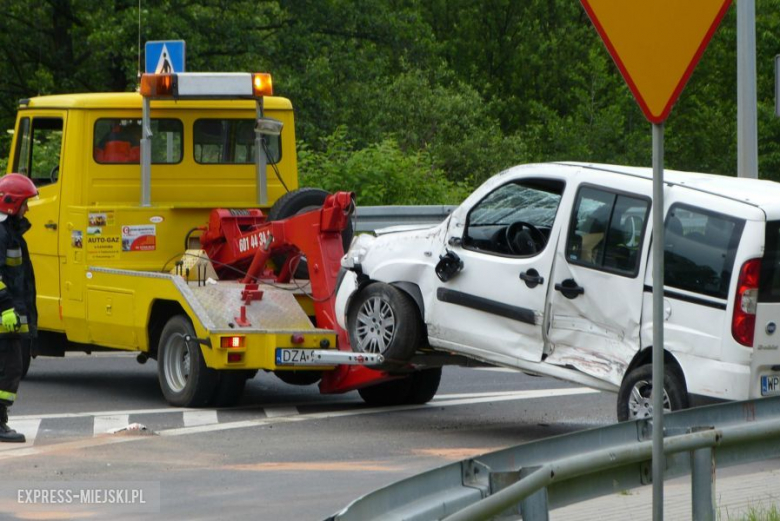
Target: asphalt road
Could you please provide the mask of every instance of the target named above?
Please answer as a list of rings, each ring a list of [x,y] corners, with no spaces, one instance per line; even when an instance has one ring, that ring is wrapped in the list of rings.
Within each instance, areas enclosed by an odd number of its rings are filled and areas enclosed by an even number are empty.
[[[403,478],[457,460],[531,440],[614,423],[615,397],[550,379],[501,370],[446,368],[437,398],[427,405],[376,409],[367,407],[355,392],[334,396],[319,395],[316,386],[296,387],[282,383],[271,374],[260,374],[250,383],[239,407],[216,410],[187,410],[168,407],[159,391],[155,362],[139,365],[132,356],[117,354],[35,359],[11,415],[11,424],[30,437],[26,445],[0,445],[0,519],[8,519],[154,519],[218,519],[323,520],[363,494]],[[107,507],[95,494],[69,502],[55,496],[69,487],[90,490],[120,488],[143,493],[145,503]],[[136,423],[146,426],[146,431],[106,432]]]

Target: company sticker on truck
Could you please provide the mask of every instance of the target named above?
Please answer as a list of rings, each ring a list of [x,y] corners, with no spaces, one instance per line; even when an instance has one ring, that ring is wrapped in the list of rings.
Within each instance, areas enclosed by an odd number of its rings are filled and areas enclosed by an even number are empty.
[[[86,248],[89,260],[113,260],[118,259],[121,251],[121,237],[117,235],[101,234],[90,234],[89,229],[86,238]]]
[[[114,225],[114,212],[98,212],[94,213],[88,213],[88,225],[92,227],[97,227],[110,226]]]
[[[122,251],[152,251],[156,249],[156,225],[128,225],[122,226]]]
[[[80,249],[83,248],[83,232],[80,230],[73,230],[71,234],[71,247]]]

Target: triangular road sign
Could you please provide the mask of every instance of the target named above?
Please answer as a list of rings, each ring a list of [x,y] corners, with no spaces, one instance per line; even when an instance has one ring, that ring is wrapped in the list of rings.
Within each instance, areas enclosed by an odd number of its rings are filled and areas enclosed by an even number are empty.
[[[731,0],[580,0],[648,120],[655,124],[665,120],[731,3]]]
[[[176,72],[182,72],[180,71],[174,71],[170,54],[167,48],[167,45],[163,44],[162,50],[159,58],[158,63],[155,69],[155,73],[160,74],[170,74]]]

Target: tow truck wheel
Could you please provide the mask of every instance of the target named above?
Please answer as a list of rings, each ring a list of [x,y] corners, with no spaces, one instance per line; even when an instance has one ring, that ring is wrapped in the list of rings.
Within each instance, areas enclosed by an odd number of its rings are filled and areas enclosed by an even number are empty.
[[[652,364],[645,364],[634,369],[625,376],[618,393],[617,408],[618,421],[623,421],[649,418],[653,416],[652,377]],[[689,404],[689,397],[682,377],[674,367],[665,367],[663,406],[664,412],[669,412],[687,408]]]
[[[326,190],[315,188],[304,187],[287,193],[275,202],[268,213],[268,220],[281,220],[296,215],[321,208],[329,194]],[[302,257],[295,270],[294,277],[300,279],[309,279],[307,260]],[[354,232],[351,220],[347,227],[342,233],[342,241],[345,253],[352,240]],[[273,256],[273,262],[280,267],[287,261],[289,257],[283,256]]]
[[[211,404],[216,407],[227,407],[232,406],[238,403],[243,395],[246,383],[251,373],[243,370],[233,370],[229,371],[219,371],[219,380],[216,386]]]
[[[169,319],[162,331],[158,349],[158,377],[163,395],[171,405],[182,407],[200,407],[208,405],[214,394],[218,379],[218,373],[214,370],[206,367],[194,329],[189,319],[183,315],[178,315]]]
[[[361,397],[367,404],[374,406],[387,406],[417,404],[424,404],[431,400],[438,390],[442,372],[442,368],[433,368],[417,371],[404,379],[394,380],[373,386],[364,388],[358,390]]]
[[[294,370],[290,371],[275,371],[274,374],[282,381],[290,385],[303,386],[311,385],[318,382],[322,377],[322,372],[318,371],[299,371]]]
[[[353,351],[383,355],[385,361],[378,367],[383,369],[397,368],[406,364],[422,341],[421,323],[415,303],[408,295],[391,285],[382,283],[375,283],[366,287],[356,296],[348,311],[348,331]]]

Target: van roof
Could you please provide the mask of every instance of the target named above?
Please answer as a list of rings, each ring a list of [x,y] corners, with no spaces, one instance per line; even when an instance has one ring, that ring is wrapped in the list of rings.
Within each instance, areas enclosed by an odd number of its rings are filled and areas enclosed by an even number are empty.
[[[767,214],[767,218],[774,220],[780,219],[780,183],[767,180],[743,178],[721,175],[680,171],[664,169],[664,182],[692,189],[752,205],[760,208]],[[561,164],[596,170],[645,178],[652,181],[653,175],[652,167],[637,167],[592,163],[565,162]]]
[[[20,108],[94,109],[129,109],[142,110],[142,96],[137,92],[127,92],[125,93],[99,93],[65,94],[45,96],[41,96],[20,100]],[[254,100],[237,99],[239,100],[189,100],[185,101],[163,100],[155,100],[152,104],[153,108],[200,109],[253,109],[257,106]],[[288,99],[279,97],[264,97],[264,107],[273,110],[292,110],[292,104]]]

